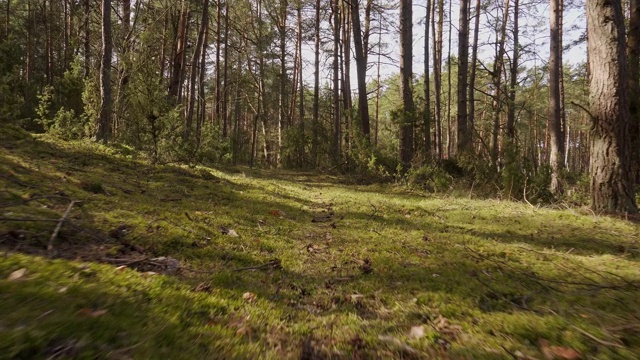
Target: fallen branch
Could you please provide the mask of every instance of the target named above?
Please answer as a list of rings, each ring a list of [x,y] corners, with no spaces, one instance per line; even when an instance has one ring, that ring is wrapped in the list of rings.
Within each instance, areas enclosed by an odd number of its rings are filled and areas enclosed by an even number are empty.
[[[281,265],[281,261],[277,259],[273,259],[275,260],[272,260],[267,263],[261,265],[255,266],[246,267],[233,269],[229,271],[231,271],[236,272],[248,270],[256,270],[268,268],[272,268],[277,269],[282,267]]]
[[[47,251],[49,251],[53,250],[53,243],[55,240],[63,224],[67,219],[73,207],[78,201],[73,200],[75,201],[71,201],[65,212],[58,222],[51,236],[47,247]]]
[[[620,348],[624,348],[624,346],[623,345],[602,340],[587,332],[577,327],[572,325],[571,327],[573,328],[582,334],[602,345],[607,346]]]

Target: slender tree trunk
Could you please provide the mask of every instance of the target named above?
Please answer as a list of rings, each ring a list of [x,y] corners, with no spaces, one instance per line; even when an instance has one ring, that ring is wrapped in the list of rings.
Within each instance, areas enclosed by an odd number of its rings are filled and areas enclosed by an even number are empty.
[[[381,55],[382,51],[379,49],[377,56],[377,61],[376,66],[377,70],[376,81],[376,87],[375,110],[374,138],[374,144],[377,148],[378,143],[379,125],[379,109],[381,90]],[[380,44],[382,41],[382,21],[378,21],[378,43]]]
[[[452,80],[451,82],[452,75],[451,64],[452,30],[452,26],[451,15],[449,15],[448,24],[449,24],[448,33],[448,38],[447,71],[447,116],[446,114],[447,122],[447,159],[451,159],[456,140],[453,133],[451,118],[452,88]],[[452,15],[452,0],[449,0],[448,4],[449,6],[448,13]]]
[[[625,46],[625,29],[622,8],[620,2],[601,0],[589,0],[587,4],[588,44],[589,60],[592,71],[590,81],[590,96],[592,120],[591,141],[591,162],[590,166],[591,184],[591,206],[594,211],[608,211],[637,213],[637,207],[631,177],[631,167],[629,143],[629,112],[627,88],[627,70]]]
[[[282,160],[281,158],[283,149],[282,147],[283,133],[287,124],[286,125],[287,111],[287,101],[286,82],[288,78],[286,62],[286,42],[287,20],[288,16],[287,14],[288,0],[280,0],[280,13],[278,17],[278,22],[277,26],[279,34],[280,56],[279,55],[280,65],[279,94],[278,100],[279,104],[278,119],[278,149],[276,157],[276,166],[280,167]]]
[[[370,141],[370,123],[368,105],[368,101],[366,83],[366,77],[367,65],[365,53],[367,50],[363,46],[360,22],[358,0],[351,0],[351,14],[353,25],[353,34],[355,50],[355,54],[358,88],[358,113],[360,118],[360,122],[362,135],[367,143]]]
[[[221,105],[222,101],[221,92],[221,84],[222,72],[221,61],[222,31],[222,5],[220,0],[216,4],[217,9],[216,26],[216,61],[215,76],[216,80],[215,105],[215,116],[216,120],[220,123],[221,119]],[[225,138],[227,137],[227,126],[226,122],[222,121],[221,123],[222,131],[222,137]]]
[[[469,46],[469,0],[460,0],[460,11],[458,45],[458,75],[457,94],[458,98],[457,115],[457,152],[458,156],[465,154],[471,146],[471,137],[468,128],[467,100],[468,86],[468,68]]]
[[[340,25],[339,0],[332,0],[333,24],[334,45],[333,50],[333,127],[332,150],[337,164],[340,164],[341,152],[341,123],[340,100],[340,90],[339,86],[340,80],[339,74],[340,66],[339,60],[340,56]]]
[[[437,33],[436,30],[436,21],[435,12],[436,4],[434,0],[433,11],[434,17],[432,23],[432,32],[434,40],[435,38],[433,55],[434,59],[434,70],[435,104],[435,115],[437,154],[440,161],[443,157],[442,134],[442,111],[441,107],[442,79],[442,60],[443,38],[444,0],[438,0]]]
[[[550,7],[550,49],[549,72],[549,98],[550,113],[549,117],[550,125],[550,155],[551,179],[550,190],[555,194],[562,194],[563,190],[560,173],[563,167],[564,143],[564,135],[562,123],[561,107],[560,76],[562,44],[560,42],[560,34],[562,30],[560,22],[561,4],[562,0],[551,0]]]
[[[110,80],[112,52],[111,17],[111,0],[102,0],[102,9],[101,13],[102,23],[102,54],[100,68],[100,92],[101,102],[97,127],[96,140],[99,142],[108,142],[111,131],[112,105],[111,85]]]
[[[413,55],[412,32],[413,19],[412,18],[412,0],[400,0],[400,56],[401,92],[403,104],[403,114],[401,119],[400,140],[400,150],[401,160],[406,171],[410,168],[413,155],[413,132],[415,113],[415,109],[412,90],[412,79],[413,75],[412,64]]]
[[[426,0],[425,13],[424,53],[424,86],[425,106],[423,116],[423,127],[424,145],[423,154],[426,162],[432,158],[431,139],[431,108],[430,101],[431,103],[430,82],[430,60],[429,53],[430,49],[429,38],[429,28],[431,12],[431,0]]]
[[[629,84],[629,100],[630,116],[629,131],[631,142],[632,173],[634,174],[634,179],[636,184],[640,184],[640,0],[629,0],[630,10],[628,40]]]
[[[184,141],[188,142],[190,139],[193,123],[194,112],[196,99],[196,86],[197,74],[199,66],[199,60],[204,44],[204,40],[208,25],[208,20],[209,0],[203,0],[202,7],[203,7],[202,12],[200,27],[192,57],[191,62],[189,97],[187,115],[185,120]]]
[[[506,133],[505,133],[508,143],[512,143],[515,139],[515,111],[516,91],[518,70],[519,52],[519,26],[518,22],[519,18],[519,0],[514,0],[513,34],[513,49],[510,72],[510,84],[509,93],[508,110],[506,128]]]
[[[206,115],[205,87],[206,71],[206,58],[208,45],[209,29],[209,21],[207,21],[204,37],[204,42],[201,50],[200,59],[200,64],[198,86],[198,114],[196,128],[196,137],[197,147],[199,150],[202,138],[202,127],[203,127]]]
[[[468,99],[469,103],[468,120],[468,131],[470,136],[468,140],[471,144],[473,141],[473,134],[475,127],[475,86],[476,78],[477,60],[478,46],[479,30],[481,2],[482,1],[476,0],[474,19],[475,22],[472,48],[471,63],[471,67],[469,79]]]
[[[229,50],[229,37],[230,23],[229,4],[228,1],[224,3],[224,42],[224,53],[223,68],[221,92],[221,100],[222,104],[220,116],[222,117],[223,131],[223,138],[228,136],[229,121],[228,110],[229,86],[228,76],[229,68],[229,59],[230,55]]]
[[[186,45],[189,7],[187,0],[182,0],[178,30],[175,43],[174,50],[172,77],[169,88],[169,94],[177,103],[181,103],[181,96],[182,82],[184,70],[184,62],[186,54]]]
[[[491,143],[491,157],[493,165],[498,169],[499,165],[499,144],[500,120],[502,105],[502,71],[504,60],[506,32],[509,15],[510,0],[505,0],[504,11],[500,31],[498,43],[498,50],[494,64],[492,80],[495,90],[493,102],[493,108],[494,112],[493,117],[493,125]]]
[[[299,2],[297,6],[297,20],[298,24],[297,35],[297,42],[298,62],[297,66],[299,86],[299,119],[300,133],[303,138],[305,137],[305,120],[304,97],[304,84],[302,75],[303,63],[302,43],[303,39],[303,35],[302,2]],[[301,141],[299,155],[299,167],[304,166],[304,162],[306,155],[306,141]]]
[[[314,86],[313,109],[312,138],[312,159],[314,166],[318,166],[318,132],[320,124],[319,123],[319,115],[320,77],[320,8],[321,4],[320,0],[316,0],[315,9],[314,38]]]

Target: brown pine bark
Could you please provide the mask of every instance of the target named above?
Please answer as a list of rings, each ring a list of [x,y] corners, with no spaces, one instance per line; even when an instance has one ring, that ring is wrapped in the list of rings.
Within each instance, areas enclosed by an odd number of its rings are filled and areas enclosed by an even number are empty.
[[[591,136],[591,161],[590,165],[591,185],[591,206],[594,211],[637,213],[637,209],[631,178],[631,164],[629,142],[629,110],[627,84],[628,78],[625,43],[625,29],[621,3],[605,0],[588,0],[587,5],[588,41],[589,61],[591,70],[590,85],[590,97],[592,121]]]
[[[320,79],[320,8],[321,4],[320,0],[316,0],[315,8],[314,37],[314,86],[312,132],[312,156],[313,164],[317,166],[318,154],[318,146],[319,138],[318,140],[319,120],[319,103],[320,87],[319,83]]]
[[[366,80],[367,62],[365,54],[368,50],[364,48],[362,38],[359,11],[359,0],[351,0],[351,14],[353,26],[353,35],[355,50],[355,56],[357,76],[358,92],[358,111],[360,123],[360,129],[364,138],[367,143],[370,141],[370,125]]]
[[[560,173],[563,167],[564,148],[565,142],[562,121],[560,82],[561,54],[562,49],[560,41],[560,34],[562,30],[560,23],[561,3],[564,0],[551,0],[550,7],[550,48],[549,71],[549,122],[550,136],[549,163],[551,170],[551,179],[550,190],[555,194],[562,194],[563,190]]]
[[[112,51],[113,46],[112,41],[111,16],[111,0],[102,0],[101,6],[102,32],[102,54],[100,68],[100,92],[101,102],[97,127],[96,140],[104,143],[108,142],[111,131],[112,107],[112,96],[110,78],[111,71]]]
[[[468,122],[467,125],[470,136],[469,141],[473,143],[473,134],[475,127],[475,86],[477,61],[479,30],[481,0],[476,0],[474,18],[475,23],[474,26],[474,31],[472,47],[471,64],[470,62],[471,68],[469,78],[468,99],[469,103],[468,114]]]
[[[442,118],[441,99],[442,77],[442,60],[443,38],[444,0],[438,0],[437,6],[438,10],[437,23],[437,31],[436,28],[436,18],[435,13],[436,5],[436,1],[434,0],[432,13],[434,14],[432,22],[432,33],[434,40],[435,38],[433,55],[434,79],[435,101],[435,122],[436,132],[435,136],[437,156],[440,161],[443,157],[442,134]]]
[[[458,65],[457,104],[457,154],[462,155],[467,152],[471,145],[471,138],[468,126],[467,100],[468,84],[468,68],[469,46],[469,0],[460,0],[460,6],[458,44],[458,55],[459,61]]]
[[[400,63],[401,83],[400,87],[403,105],[403,114],[401,119],[400,140],[400,150],[401,160],[405,170],[410,168],[413,155],[413,132],[415,113],[415,108],[413,98],[412,79],[413,75],[412,64],[413,55],[412,32],[412,0],[400,0]]]
[[[333,35],[334,39],[333,50],[333,126],[332,149],[333,155],[337,164],[340,164],[341,150],[341,122],[340,99],[340,73],[340,64],[339,60],[340,56],[340,25],[339,0],[332,0],[333,26]]]
[[[425,107],[423,115],[423,126],[424,146],[423,153],[425,160],[429,160],[432,158],[431,139],[431,109],[430,105],[431,100],[430,85],[430,58],[429,53],[430,49],[429,32],[429,28],[431,13],[431,0],[427,0],[425,8],[425,22],[424,45],[424,85]]]
[[[184,141],[189,142],[193,125],[194,112],[196,99],[196,86],[200,57],[204,44],[204,40],[208,25],[209,4],[209,0],[203,0],[202,7],[203,5],[200,27],[191,61],[191,67],[189,85],[189,97],[187,113],[185,120]]]
[[[502,98],[502,72],[504,60],[506,33],[507,26],[509,15],[509,11],[511,0],[505,0],[504,11],[500,31],[498,45],[498,52],[497,52],[492,73],[492,81],[494,86],[493,111],[493,125],[491,141],[491,157],[493,165],[497,168],[498,166],[499,154],[499,143],[500,121],[500,117],[503,103]]]
[[[635,184],[640,184],[640,0],[629,0],[630,11],[629,26],[627,48],[628,46],[629,80],[628,84],[629,88],[629,99],[630,117],[629,132],[631,140],[632,158],[632,172],[634,175]]]

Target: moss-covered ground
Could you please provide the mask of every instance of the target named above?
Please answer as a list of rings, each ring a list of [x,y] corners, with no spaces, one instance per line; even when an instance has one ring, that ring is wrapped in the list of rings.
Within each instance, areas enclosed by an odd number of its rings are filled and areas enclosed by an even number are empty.
[[[0,358],[23,359],[43,358],[168,359],[368,359],[419,358],[466,359],[636,359],[640,357],[640,225],[627,219],[599,216],[582,209],[552,210],[513,202],[477,199],[473,193],[460,197],[414,193],[391,185],[348,186],[337,177],[297,172],[152,165],[127,148],[99,146],[89,142],[66,142],[45,136],[33,136],[7,127],[0,129]],[[68,209],[58,233],[54,231]]]

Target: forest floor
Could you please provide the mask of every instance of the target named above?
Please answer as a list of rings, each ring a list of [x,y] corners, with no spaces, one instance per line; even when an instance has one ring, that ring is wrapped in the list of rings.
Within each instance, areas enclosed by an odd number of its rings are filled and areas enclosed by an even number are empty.
[[[218,359],[393,359],[638,359],[640,352],[640,224],[628,220],[592,214],[586,209],[553,210],[507,201],[418,193],[390,185],[348,186],[338,177],[296,172],[151,165],[126,148],[101,146],[88,142],[66,142],[42,135],[34,136],[9,128],[0,129],[0,358]]]

